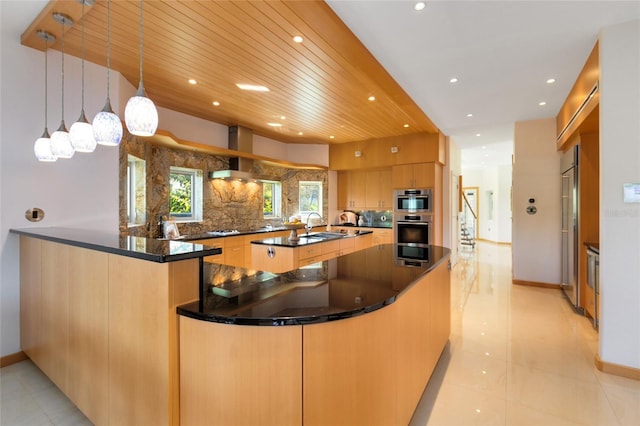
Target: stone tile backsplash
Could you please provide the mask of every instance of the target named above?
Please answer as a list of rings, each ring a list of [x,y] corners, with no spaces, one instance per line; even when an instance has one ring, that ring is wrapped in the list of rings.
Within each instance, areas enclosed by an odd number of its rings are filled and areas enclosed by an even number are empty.
[[[172,166],[203,170],[203,218],[202,222],[178,223],[178,229],[182,235],[197,234],[218,229],[233,229],[246,230],[258,228],[270,223],[275,225],[298,211],[298,182],[303,181],[323,181],[323,218],[328,216],[328,174],[326,170],[309,170],[289,169],[255,161],[252,171],[255,175],[281,181],[282,189],[282,219],[264,220],[262,208],[262,184],[208,179],[208,172],[227,169],[229,162],[228,158],[197,152],[176,149],[148,142],[141,138],[126,134],[120,146],[120,234],[153,237],[158,235],[157,217],[161,215],[165,217],[169,217],[169,171]],[[130,226],[127,222],[127,199],[126,195],[127,163],[129,154],[144,160],[146,167],[146,222],[139,226]]]

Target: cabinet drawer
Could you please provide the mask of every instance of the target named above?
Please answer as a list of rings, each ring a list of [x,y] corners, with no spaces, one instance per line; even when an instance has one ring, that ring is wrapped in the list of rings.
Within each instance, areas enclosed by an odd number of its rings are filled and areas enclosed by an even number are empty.
[[[314,244],[307,246],[298,248],[298,259],[301,260],[307,259],[313,257],[322,255],[322,244]]]

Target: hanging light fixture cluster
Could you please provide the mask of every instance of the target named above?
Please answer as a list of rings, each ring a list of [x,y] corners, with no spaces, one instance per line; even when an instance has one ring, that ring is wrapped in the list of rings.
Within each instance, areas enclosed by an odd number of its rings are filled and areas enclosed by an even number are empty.
[[[60,127],[50,137],[47,128],[47,57],[48,43],[56,40],[55,36],[45,31],[38,31],[38,36],[45,41],[45,127],[43,135],[34,143],[34,153],[39,161],[55,161],[59,158],[72,158],[75,152],[93,152],[98,144],[109,146],[118,146],[123,136],[123,126],[119,118],[112,110],[110,99],[110,0],[107,0],[107,95],[105,104],[102,110],[98,112],[90,124],[86,118],[84,107],[84,67],[85,43],[84,6],[93,4],[93,0],[76,0],[82,3],[82,99],[80,116],[68,132],[64,122],[64,32],[65,26],[73,25],[73,19],[67,15],[60,13],[53,13],[53,19],[62,25],[61,37],[62,117]],[[125,122],[130,133],[139,136],[151,136],[155,133],[158,123],[158,115],[155,105],[146,95],[143,83],[143,0],[140,0],[139,40],[140,58],[140,79],[138,91],[135,96],[128,100],[125,110]]]

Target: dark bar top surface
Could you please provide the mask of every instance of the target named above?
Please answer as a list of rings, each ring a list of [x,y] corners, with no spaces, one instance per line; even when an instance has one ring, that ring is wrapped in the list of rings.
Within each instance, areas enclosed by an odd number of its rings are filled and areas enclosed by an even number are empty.
[[[450,249],[439,246],[428,246],[427,257],[420,266],[404,266],[401,259],[396,257],[397,245],[385,244],[358,251],[284,273],[275,273],[249,270],[225,265],[205,263],[202,296],[200,301],[178,307],[178,314],[200,320],[227,324],[265,326],[306,325],[348,318],[371,312],[393,303],[421,278],[441,263],[449,259]]]
[[[78,247],[161,263],[176,261],[219,254],[223,251],[219,248],[215,248],[200,244],[176,240],[162,240],[120,235],[116,232],[112,233],[102,231],[98,231],[67,228],[50,227],[48,228],[37,228],[11,229],[10,232],[18,234]]]

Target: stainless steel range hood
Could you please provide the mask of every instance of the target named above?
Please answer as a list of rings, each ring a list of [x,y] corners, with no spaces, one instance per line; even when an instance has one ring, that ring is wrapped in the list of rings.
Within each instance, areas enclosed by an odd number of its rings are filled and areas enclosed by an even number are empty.
[[[237,180],[252,181],[259,181],[260,179],[252,174],[253,160],[241,157],[231,157],[229,160],[229,169],[210,172],[209,177],[213,179]],[[228,149],[246,153],[253,153],[253,135],[252,130],[241,126],[230,126],[228,132]]]

